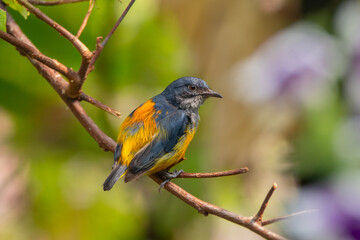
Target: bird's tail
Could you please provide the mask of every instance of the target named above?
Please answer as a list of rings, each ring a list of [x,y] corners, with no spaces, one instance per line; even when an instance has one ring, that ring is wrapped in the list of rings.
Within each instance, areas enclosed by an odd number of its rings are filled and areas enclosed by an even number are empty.
[[[107,178],[103,184],[103,187],[104,191],[109,191],[120,177],[124,174],[127,169],[127,166],[125,165],[116,165],[112,170],[110,174]]]

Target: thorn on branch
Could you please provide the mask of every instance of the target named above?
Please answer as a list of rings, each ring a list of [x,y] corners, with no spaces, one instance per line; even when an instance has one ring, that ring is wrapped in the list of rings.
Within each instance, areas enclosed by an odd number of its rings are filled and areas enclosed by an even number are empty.
[[[259,210],[256,215],[252,218],[252,222],[255,222],[261,225],[262,223],[262,221],[263,215],[271,197],[277,187],[277,185],[275,182],[267,194]]]
[[[195,208],[197,209],[198,213],[203,214],[201,215],[207,216],[210,214],[202,208],[202,207],[198,205],[197,204]]]

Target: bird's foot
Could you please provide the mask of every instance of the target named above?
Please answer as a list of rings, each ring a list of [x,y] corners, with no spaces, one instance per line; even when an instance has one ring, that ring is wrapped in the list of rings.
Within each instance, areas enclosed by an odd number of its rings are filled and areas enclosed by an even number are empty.
[[[159,189],[159,193],[160,191],[163,187],[164,187],[166,183],[170,182],[171,179],[177,178],[180,174],[184,172],[183,170],[174,170],[173,172],[169,172],[164,170],[164,171],[159,172],[160,176],[162,176],[165,180],[160,184]]]

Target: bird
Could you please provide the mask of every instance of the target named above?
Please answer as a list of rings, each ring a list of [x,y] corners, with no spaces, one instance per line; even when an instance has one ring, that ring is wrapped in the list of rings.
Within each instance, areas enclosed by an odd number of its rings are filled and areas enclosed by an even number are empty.
[[[220,94],[210,89],[205,81],[199,78],[193,77],[183,77],[174,81],[167,86],[164,91],[145,102],[135,109],[121,124],[118,135],[116,148],[114,152],[114,162],[111,172],[103,184],[104,191],[108,191],[112,188],[119,178],[124,177],[124,183],[133,181],[144,175],[149,175],[160,172],[166,180],[161,184],[162,188],[169,180],[178,176],[183,170],[175,171],[172,173],[168,172],[171,168],[180,162],[185,159],[185,153],[190,143],[193,138],[199,123],[200,118],[198,112],[199,107],[210,97],[223,98]]]

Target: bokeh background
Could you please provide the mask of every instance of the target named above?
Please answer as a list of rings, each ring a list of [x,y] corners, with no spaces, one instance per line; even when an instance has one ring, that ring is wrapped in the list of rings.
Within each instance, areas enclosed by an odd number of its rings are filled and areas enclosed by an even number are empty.
[[[308,209],[319,209],[316,213],[309,214],[269,226],[270,229],[291,239],[360,239],[360,2],[356,0],[254,0],[142,1],[138,0],[118,30],[111,38],[84,86],[84,92],[122,112],[122,118],[118,119],[86,103],[82,103],[92,118],[107,134],[115,139],[122,120],[137,106],[159,92],[172,81],[182,76],[195,76],[205,79],[212,88],[224,96],[223,100],[211,99],[200,109],[201,123],[196,136],[187,152],[187,160],[175,168],[190,172],[211,172],[247,166],[251,169],[246,175],[204,180],[185,179],[173,181],[200,198],[243,215],[254,215],[269,189],[275,181],[278,187],[265,214],[265,219]],[[15,48],[0,40],[0,239],[261,239],[257,235],[239,226],[212,216],[204,217],[165,191],[159,194],[157,185],[145,177],[133,183],[125,184],[120,181],[111,192],[102,192],[102,184],[111,168],[113,155],[102,151],[82,127],[47,83]],[[26,21],[17,12],[9,11],[32,41],[47,55],[77,69],[81,59],[71,45],[56,32],[31,14]],[[88,25],[80,39],[93,49],[96,37],[106,35],[129,1],[97,1]],[[88,6],[87,2],[53,7],[39,7],[47,14],[76,34]]]

